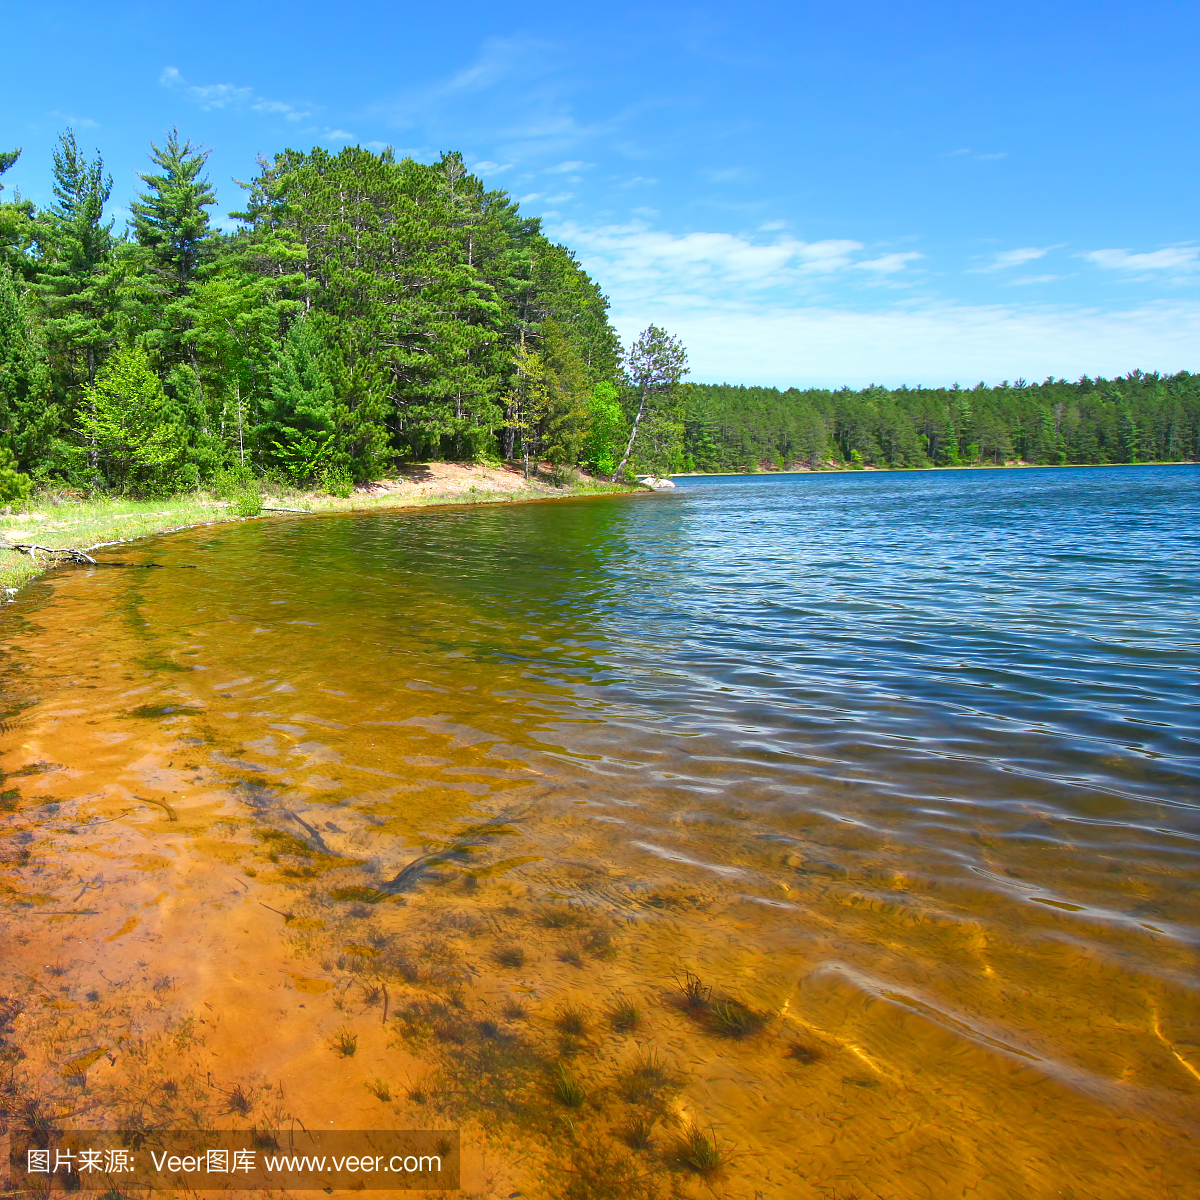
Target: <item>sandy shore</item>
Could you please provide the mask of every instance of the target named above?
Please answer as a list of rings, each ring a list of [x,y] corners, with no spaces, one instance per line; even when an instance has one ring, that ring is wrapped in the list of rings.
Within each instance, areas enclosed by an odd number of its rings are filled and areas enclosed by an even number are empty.
[[[28,511],[0,515],[0,588],[18,588],[53,565],[51,557],[40,550],[29,554],[10,549],[14,543],[33,543],[45,547],[89,550],[197,525],[247,519],[238,513],[235,503],[202,491],[164,500],[146,501],[118,498],[87,499],[69,494],[48,493],[34,498]],[[580,475],[564,486],[555,486],[544,472],[527,481],[521,468],[510,464],[437,463],[410,465],[395,476],[356,487],[349,497],[339,498],[320,492],[273,488],[263,491],[264,517],[274,508],[316,513],[363,511],[434,504],[495,503],[641,491],[640,487],[619,486]]]

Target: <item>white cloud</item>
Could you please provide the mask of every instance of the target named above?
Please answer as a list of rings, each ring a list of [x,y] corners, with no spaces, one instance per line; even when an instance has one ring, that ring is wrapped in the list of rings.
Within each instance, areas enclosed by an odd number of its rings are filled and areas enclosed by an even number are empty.
[[[1040,274],[1029,276],[1019,277],[1008,281],[1008,286],[1019,286],[1057,281],[1063,278],[1063,275],[1053,274]]]
[[[1084,258],[1103,268],[1130,271],[1190,271],[1200,267],[1200,247],[1178,246],[1150,252],[1138,253],[1123,249],[1103,249],[1083,254]]]
[[[356,135],[348,131],[341,129],[336,129],[327,131],[321,135],[321,140],[334,141],[357,141]]]
[[[562,162],[554,166],[548,167],[544,169],[544,173],[569,173],[576,172],[594,165],[580,160],[571,160]]]
[[[578,250],[585,266],[616,296],[636,296],[641,299],[671,297],[674,303],[697,309],[728,300],[760,301],[771,293],[779,303],[789,304],[836,276],[857,268],[878,278],[898,274],[921,255],[913,251],[863,259],[864,243],[849,239],[827,239],[809,243],[788,235],[760,241],[728,233],[700,232],[677,235],[651,228],[644,220],[593,227],[569,222],[553,227],[551,235]]]
[[[976,272],[992,272],[1020,266],[1040,258],[1056,247],[1023,247],[1015,249],[996,253],[993,257],[991,262],[984,266],[972,269]]]
[[[471,169],[476,175],[491,174],[496,174],[510,169],[513,164],[502,164],[489,160],[485,160],[474,164]]]
[[[866,270],[882,274],[892,274],[902,270],[911,262],[923,257],[919,252],[904,252],[887,254],[875,259],[858,262],[854,264],[856,269]]]
[[[631,303],[618,305],[616,324],[625,339],[633,338],[652,321],[681,337],[688,349],[693,380],[786,386],[944,385],[1004,379],[1120,375],[1136,367],[1160,371],[1196,370],[1200,363],[1200,305],[1151,305],[1121,313],[1047,306],[929,305],[870,312],[818,306],[764,309],[742,304],[715,306],[706,311],[670,303]]]
[[[228,108],[237,111],[249,111],[283,116],[287,120],[297,121],[310,116],[311,112],[298,109],[290,104],[260,96],[251,88],[225,83],[202,85],[188,84],[176,67],[166,67],[159,77],[159,83],[186,96],[205,111]]]

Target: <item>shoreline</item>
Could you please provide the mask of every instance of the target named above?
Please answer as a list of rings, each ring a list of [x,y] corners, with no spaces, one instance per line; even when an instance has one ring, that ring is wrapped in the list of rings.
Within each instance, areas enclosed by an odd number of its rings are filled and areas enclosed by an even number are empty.
[[[919,467],[879,467],[873,466],[772,471],[679,472],[665,475],[668,480],[696,478],[810,476],[833,474],[914,473],[953,471],[983,471],[1044,469],[1048,470],[1071,469],[1175,466],[1175,467],[1200,466],[1200,462],[1174,460],[1132,463],[1073,463],[1051,464],[1019,462],[999,464],[966,464]]]
[[[15,591],[69,560],[55,561],[13,550],[13,543],[33,543],[57,549],[77,549],[88,553],[108,547],[130,545],[147,538],[206,526],[272,517],[370,512],[433,506],[520,503],[621,494],[639,494],[646,489],[583,478],[558,488],[535,477],[526,482],[520,469],[437,463],[411,469],[425,478],[384,479],[356,488],[349,497],[339,498],[321,492],[281,489],[262,496],[262,512],[252,515],[238,514],[236,500],[222,500],[211,492],[199,491],[165,500],[137,500],[125,498],[77,499],[36,498],[27,511],[0,515],[0,563],[0,588],[6,589],[11,603]]]

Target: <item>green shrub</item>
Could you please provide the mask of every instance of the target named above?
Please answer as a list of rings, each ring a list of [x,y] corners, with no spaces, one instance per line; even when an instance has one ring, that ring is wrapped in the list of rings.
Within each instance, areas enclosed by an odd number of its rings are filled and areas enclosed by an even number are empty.
[[[353,481],[349,473],[343,466],[328,466],[321,472],[321,483],[324,490],[331,496],[344,499],[349,497],[353,489]]]
[[[0,504],[8,505],[27,501],[32,493],[32,481],[30,476],[17,471],[15,458],[9,448],[0,446]]]

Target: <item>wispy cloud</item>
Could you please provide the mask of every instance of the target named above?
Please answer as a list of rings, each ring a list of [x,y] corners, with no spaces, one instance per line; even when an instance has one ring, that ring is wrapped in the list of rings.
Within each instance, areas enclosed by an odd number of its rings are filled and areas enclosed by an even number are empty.
[[[579,85],[577,75],[569,69],[569,48],[530,36],[485,39],[473,61],[440,79],[409,88],[369,106],[365,115],[396,129],[418,129],[430,145],[485,145],[494,161],[566,174],[595,165],[583,159],[584,148],[629,122],[632,111],[628,106],[597,121],[580,121],[570,98]]]
[[[511,169],[512,164],[508,163],[502,164],[489,160],[484,160],[474,164],[471,168],[472,172],[478,175],[494,175]]]
[[[1200,248],[1193,246],[1177,246],[1149,252],[1134,252],[1127,249],[1102,249],[1086,253],[1082,257],[1105,269],[1135,272],[1147,271],[1188,272],[1200,268]]]
[[[281,116],[288,120],[297,121],[313,115],[309,109],[301,109],[288,103],[263,97],[250,87],[224,83],[200,85],[188,83],[176,67],[169,66],[164,69],[159,78],[160,85],[180,93],[198,105],[202,110],[227,109]]]
[[[975,273],[986,273],[1000,271],[1022,266],[1027,263],[1044,257],[1050,250],[1058,247],[1024,247],[995,253],[990,261],[983,265],[970,269]]]
[[[591,227],[568,221],[554,226],[551,235],[578,250],[585,266],[601,280],[613,296],[632,303],[668,301],[675,307],[698,310],[734,301],[755,304],[795,302],[796,298],[827,287],[830,280],[841,278],[846,286],[863,288],[866,274],[875,281],[900,275],[920,256],[916,251],[868,256],[862,242],[843,238],[808,242],[786,235],[767,239],[719,232],[695,232],[678,235],[653,228],[644,220]]]
[[[880,274],[892,274],[904,270],[909,263],[924,257],[918,252],[903,252],[887,254],[871,260],[860,261],[854,264],[856,269],[866,270]]]

